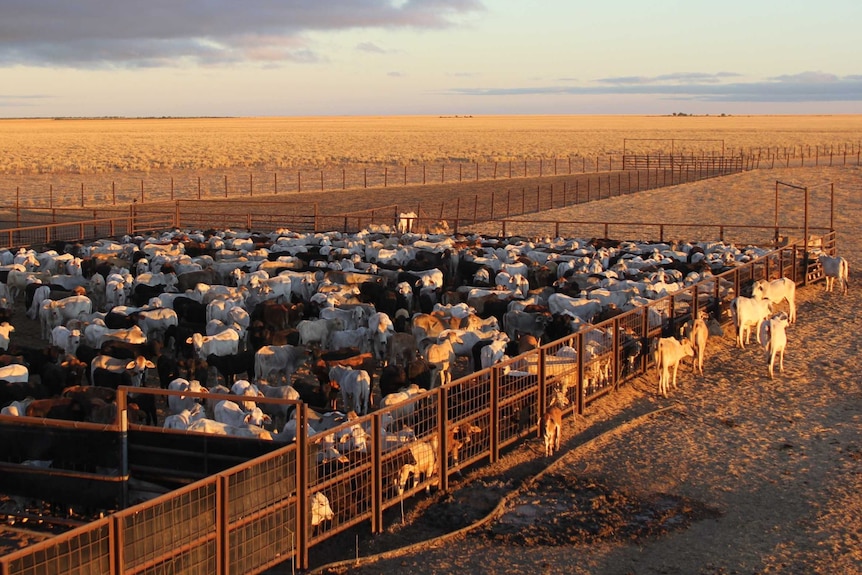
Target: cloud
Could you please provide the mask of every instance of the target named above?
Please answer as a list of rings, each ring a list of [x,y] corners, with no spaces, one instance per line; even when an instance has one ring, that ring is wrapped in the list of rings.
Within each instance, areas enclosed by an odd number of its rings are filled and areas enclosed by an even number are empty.
[[[456,16],[484,10],[481,0],[325,0],[209,0],[197,1],[151,0],[132,2],[128,0],[76,0],[72,2],[48,2],[36,0],[3,0],[0,9],[0,66],[55,66],[79,68],[175,66],[184,63],[216,65],[250,61],[268,63],[276,61],[316,62],[322,58],[305,37],[310,32],[372,28],[402,28],[441,29],[456,26]]]
[[[631,76],[627,77],[605,78],[598,80],[601,85],[584,85],[578,86],[558,85],[534,87],[452,89],[448,93],[467,96],[580,95],[648,95],[689,101],[724,102],[817,102],[862,101],[862,76],[856,75],[841,77],[820,72],[804,72],[799,74],[780,76],[760,81],[724,83],[713,79],[735,77],[739,74],[723,73],[714,75],[697,73],[671,74],[649,78]]]
[[[685,72],[683,73],[673,73],[651,77],[639,76],[632,76],[614,77],[598,79],[597,82],[614,85],[640,85],[673,83],[680,84],[690,83],[699,84],[705,83],[709,84],[721,82],[725,78],[740,76],[739,74],[724,72],[715,74],[694,72]]]
[[[370,53],[385,54],[387,51],[382,48],[371,42],[362,42],[356,46],[357,50]]]

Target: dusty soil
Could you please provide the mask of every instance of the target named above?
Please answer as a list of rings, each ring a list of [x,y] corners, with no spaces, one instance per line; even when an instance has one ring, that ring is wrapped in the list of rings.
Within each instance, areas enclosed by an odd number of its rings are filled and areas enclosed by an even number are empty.
[[[761,347],[735,348],[732,337],[710,338],[704,376],[694,376],[687,367],[681,370],[679,388],[667,399],[657,398],[654,374],[647,375],[589,406],[584,415],[565,418],[563,452],[549,460],[542,453],[537,439],[527,438],[493,465],[477,468],[454,482],[451,492],[420,496],[385,515],[386,532],[373,536],[366,525],[311,550],[312,566],[318,567],[337,559],[351,563],[321,570],[340,573],[531,573],[686,574],[777,573],[862,574],[862,445],[862,394],[858,335],[860,242],[857,223],[862,215],[862,171],[852,167],[753,172],[543,213],[542,218],[593,220],[625,218],[688,221],[694,215],[735,223],[771,223],[775,179],[807,185],[835,182],[840,251],[851,263],[851,290],[848,296],[822,293],[822,284],[799,290],[797,323],[789,328],[785,371],[769,381]],[[31,544],[28,531],[11,532],[13,544]],[[501,500],[505,501],[498,517],[482,522]],[[479,522],[476,527],[441,541],[440,537]],[[424,541],[429,545],[405,553],[396,550]],[[353,557],[389,553],[374,560],[355,562]],[[288,573],[289,564],[269,572]],[[530,480],[553,465],[535,484]],[[529,226],[511,233],[530,234]]]
[[[854,575],[862,572],[862,380],[859,363],[860,341],[853,326],[858,322],[860,243],[857,223],[862,215],[862,172],[856,169],[787,170],[749,173],[577,207],[579,220],[632,217],[635,202],[641,213],[661,214],[665,221],[689,221],[693,210],[711,215],[722,210],[728,222],[753,223],[771,219],[771,198],[776,179],[807,185],[834,182],[839,250],[851,263],[850,295],[825,294],[821,283],[798,292],[798,322],[789,328],[785,372],[769,380],[762,348],[756,344],[739,351],[731,334],[709,339],[704,377],[682,368],[679,388],[667,399],[658,398],[652,373],[589,406],[584,416],[566,418],[562,453],[547,461],[537,439],[527,439],[496,464],[472,471],[448,493],[421,497],[402,519],[398,509],[389,514],[385,533],[373,536],[365,528],[312,551],[312,565],[331,573],[529,573],[686,574],[809,573]],[[515,492],[490,522],[483,522],[497,504]],[[554,467],[534,484],[530,480],[550,465]],[[564,209],[541,215],[566,219]],[[321,566],[336,559],[345,560],[330,567]],[[643,415],[664,407],[671,408],[652,415]]]

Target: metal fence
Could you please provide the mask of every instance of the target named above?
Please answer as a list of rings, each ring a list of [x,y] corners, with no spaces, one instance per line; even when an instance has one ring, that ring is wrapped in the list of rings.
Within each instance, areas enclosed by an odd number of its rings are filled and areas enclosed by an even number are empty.
[[[381,409],[322,434],[308,436],[305,424],[311,414],[302,403],[298,412],[297,441],[163,495],[114,513],[110,516],[0,558],[0,574],[97,573],[127,574],[162,573],[257,573],[289,559],[300,568],[308,567],[308,548],[366,521],[374,533],[384,529],[384,511],[431,485],[447,490],[450,476],[468,465],[497,462],[505,448],[535,432],[538,417],[556,388],[564,390],[572,405],[567,410],[582,413],[596,400],[652,367],[651,345],[659,335],[672,333],[701,309],[708,309],[725,324],[729,319],[729,302],[752,280],[788,277],[803,285],[821,278],[820,266],[806,257],[809,246],[795,244],[774,250],[764,256],[674,294],[445,385],[416,396],[406,403]],[[372,437],[365,454],[351,456],[349,463],[315,463],[328,441],[361,425]],[[407,481],[403,474],[408,453],[422,443],[434,454],[433,473]],[[468,423],[481,431],[457,453],[453,454],[450,431]],[[388,422],[408,419],[418,440],[403,444],[385,428]],[[192,435],[188,432],[124,425],[121,417],[118,430],[130,440],[135,434]],[[313,523],[313,508],[323,494],[334,512],[331,519]],[[835,233],[830,231],[819,240],[818,247],[827,253],[835,253]],[[161,390],[134,390],[138,393],[170,394]]]

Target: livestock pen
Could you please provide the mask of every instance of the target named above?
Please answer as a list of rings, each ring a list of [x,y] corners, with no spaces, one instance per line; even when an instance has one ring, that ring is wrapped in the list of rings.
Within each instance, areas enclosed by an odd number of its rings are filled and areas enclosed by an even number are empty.
[[[380,410],[331,430],[333,434],[361,424],[371,431],[368,454],[337,466],[314,463],[320,437],[307,435],[303,422],[309,414],[300,404],[297,442],[287,445],[271,444],[260,454],[258,441],[239,439],[227,440],[249,446],[249,459],[211,468],[198,466],[199,479],[188,468],[180,479],[191,482],[159,496],[119,510],[109,516],[0,558],[0,574],[39,573],[256,573],[289,559],[302,569],[308,565],[308,548],[366,522],[373,533],[384,529],[384,511],[432,484],[446,491],[451,476],[468,467],[497,461],[505,449],[535,432],[537,416],[555,390],[562,388],[571,402],[570,412],[584,413],[593,402],[647,371],[651,365],[650,342],[708,307],[721,322],[728,322],[728,304],[750,281],[788,276],[802,286],[822,278],[822,269],[806,254],[816,245],[810,240],[779,247],[763,256],[656,301],[437,388],[410,399],[418,441],[429,441],[436,453],[435,473],[412,482],[401,482],[400,472],[411,446],[389,444],[383,432],[386,416],[398,417],[405,404]],[[223,449],[220,437],[182,448],[189,433],[131,424],[121,409],[117,423],[104,428],[113,438],[102,448],[117,470],[107,481],[143,475],[152,480],[184,453]],[[454,455],[448,432],[468,423],[481,430]],[[313,521],[312,503],[319,492],[326,496],[333,512],[330,520]],[[36,456],[21,445],[3,455],[8,469]],[[817,237],[816,249],[835,254],[835,233],[829,229]],[[51,480],[51,470],[25,470],[46,483]],[[582,228],[557,221],[558,229],[575,233]],[[134,392],[167,396],[172,392],[135,388]],[[642,233],[658,240],[659,228],[644,228]],[[25,423],[50,429],[54,423],[41,420]],[[598,229],[617,232],[613,224],[599,222]],[[121,399],[131,391],[122,387]]]

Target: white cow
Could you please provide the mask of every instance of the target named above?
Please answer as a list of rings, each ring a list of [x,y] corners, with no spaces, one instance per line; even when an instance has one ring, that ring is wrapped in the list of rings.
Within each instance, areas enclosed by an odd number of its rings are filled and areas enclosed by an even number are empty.
[[[846,295],[848,291],[849,281],[849,265],[846,259],[840,256],[831,257],[825,254],[821,254],[818,259],[823,269],[826,284],[825,291],[829,292],[833,291],[836,279],[838,280],[842,295]]]
[[[693,371],[697,371],[701,375],[703,375],[703,363],[705,356],[705,351],[706,345],[709,335],[709,330],[705,320],[701,317],[697,317],[691,324],[688,336],[693,348],[695,352],[695,358],[693,361]]]
[[[784,354],[787,342],[786,332],[786,328],[789,322],[785,314],[779,313],[764,322],[766,340],[764,344],[767,350],[768,371],[770,379],[774,379],[774,365],[777,357],[779,364],[779,371],[783,374],[783,362]]]
[[[47,285],[43,285],[35,289],[30,307],[26,312],[27,317],[33,320],[37,319],[41,308],[44,301],[50,299],[51,288]]]
[[[192,345],[195,353],[199,358],[205,361],[208,356],[213,355],[219,356],[234,355],[238,354],[239,342],[239,336],[237,332],[231,328],[220,333],[209,336],[205,336],[199,333],[194,333],[191,337],[187,338],[186,343]]]
[[[659,383],[659,392],[663,397],[667,397],[668,391],[670,386],[676,389],[676,379],[679,362],[685,357],[694,357],[694,350],[690,340],[686,339],[681,342],[673,337],[668,338],[660,338],[656,352],[655,362],[660,372]],[[670,372],[671,367],[674,371],[671,379]]]
[[[272,422],[271,417],[263,413],[260,407],[256,406],[248,412],[244,410],[234,402],[229,400],[221,400],[215,405],[214,412],[215,420],[232,426],[237,427],[252,425],[261,427]]]
[[[186,430],[195,422],[206,417],[205,411],[200,404],[196,404],[190,409],[183,409],[178,413],[167,415],[164,420],[163,429]]]
[[[10,365],[0,367],[0,381],[5,381],[9,383],[27,383],[29,379],[29,371],[26,366],[19,364],[8,364]]]
[[[80,330],[76,329],[71,330],[64,326],[57,326],[51,330],[50,344],[63,349],[66,354],[74,355],[77,349],[80,344],[81,336]]]
[[[768,282],[765,280],[758,280],[754,285],[752,294],[755,299],[769,299],[774,305],[786,300],[789,306],[789,323],[794,323],[796,318],[796,308],[795,299],[796,283],[791,279],[782,277]]]
[[[764,299],[748,298],[743,296],[735,297],[731,302],[731,310],[736,328],[737,332],[737,347],[743,348],[750,341],[751,328],[754,328],[755,335],[758,343],[761,343],[760,334],[760,329],[761,325],[769,316],[772,311],[772,302],[768,299]]]
[[[371,347],[376,359],[381,362],[385,361],[388,340],[395,331],[393,322],[385,312],[376,312],[368,318],[368,327],[370,331]]]
[[[303,347],[288,345],[275,346],[269,345],[262,347],[255,352],[254,371],[256,379],[276,382],[283,378],[284,382],[290,384],[292,376],[300,366],[306,363],[309,357],[308,350]]]
[[[179,395],[169,395],[167,399],[170,414],[180,414],[185,410],[193,413],[200,405],[204,398]],[[208,393],[207,389],[201,386],[199,380],[188,380],[184,378],[176,378],[169,383],[168,390],[182,392],[188,391],[196,393]]]
[[[336,387],[340,389],[342,399],[345,409],[354,411],[359,415],[364,415],[368,413],[369,407],[371,383],[371,379],[367,371],[363,370],[355,370],[349,367],[335,366],[330,368],[329,375],[330,382]]]

